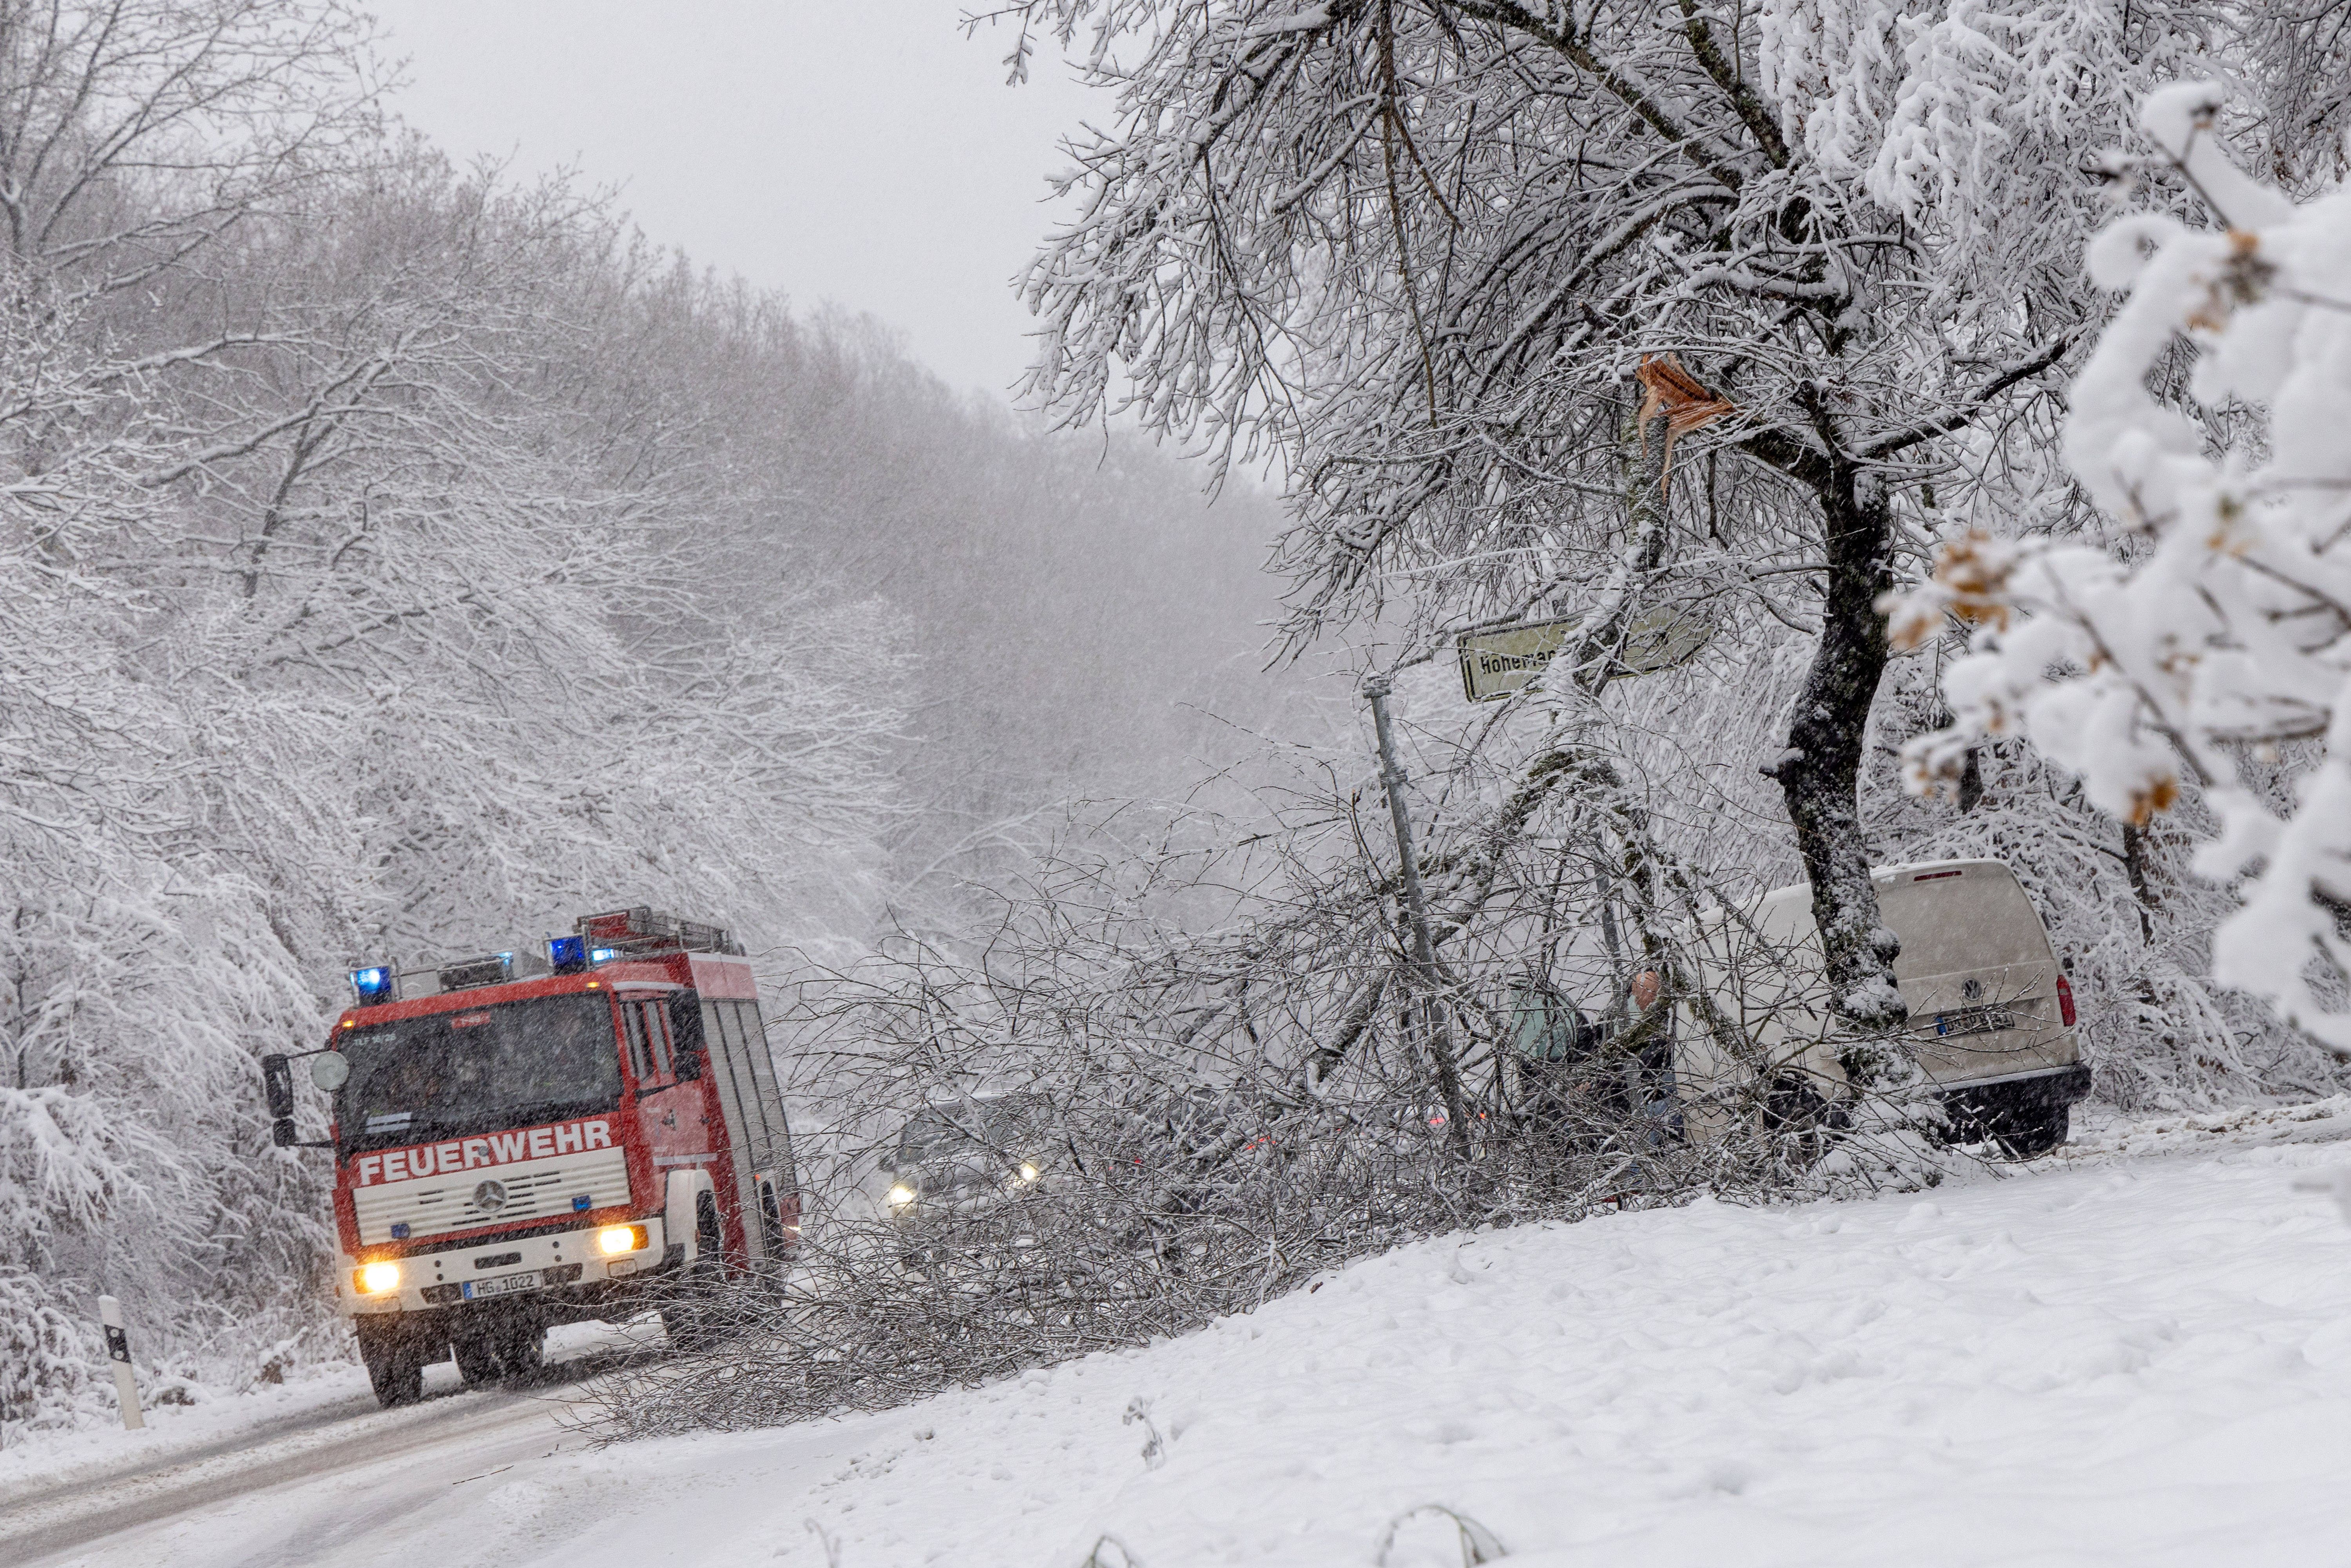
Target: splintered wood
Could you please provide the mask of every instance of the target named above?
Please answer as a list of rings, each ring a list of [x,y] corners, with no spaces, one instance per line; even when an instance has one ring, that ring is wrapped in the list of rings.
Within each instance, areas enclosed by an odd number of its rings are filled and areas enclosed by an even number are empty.
[[[1677,436],[1696,430],[1719,417],[1738,411],[1735,403],[1717,398],[1672,355],[1644,355],[1635,375],[1646,392],[1638,415],[1642,449],[1645,455],[1649,423],[1662,413],[1667,424],[1660,478],[1660,504],[1669,493],[1672,444]]]

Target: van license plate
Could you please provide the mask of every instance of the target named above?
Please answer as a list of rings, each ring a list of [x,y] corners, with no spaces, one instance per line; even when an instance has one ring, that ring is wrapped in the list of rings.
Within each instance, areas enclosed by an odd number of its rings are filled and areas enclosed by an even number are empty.
[[[462,1282],[464,1299],[469,1301],[478,1300],[537,1289],[542,1283],[539,1271],[532,1271],[483,1281],[467,1281]]]
[[[1994,1006],[1982,1006],[1936,1015],[1936,1034],[1944,1037],[1980,1034],[2011,1030],[2016,1027],[2015,1017],[2009,1009]]]

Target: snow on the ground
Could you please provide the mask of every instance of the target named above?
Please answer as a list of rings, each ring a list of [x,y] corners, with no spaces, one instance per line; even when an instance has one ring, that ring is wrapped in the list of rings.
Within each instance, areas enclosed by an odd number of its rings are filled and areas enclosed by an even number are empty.
[[[374,1404],[364,1370],[354,1361],[298,1367],[283,1384],[185,1405],[169,1405],[143,1410],[144,1430],[126,1432],[114,1416],[71,1429],[28,1433],[0,1448],[0,1504],[34,1489],[79,1478],[89,1472],[159,1460],[261,1430],[287,1427],[339,1408],[360,1409],[360,1401]]]
[[[512,1457],[495,1470],[453,1452],[246,1495],[70,1559],[92,1564],[413,1563],[647,1568],[653,1564],[990,1565],[1377,1564],[1418,1568],[1463,1563],[1461,1518],[1524,1565],[2132,1564],[2335,1562],[2351,1558],[2351,1230],[2327,1197],[2294,1185],[2351,1158],[2351,1103],[2118,1127],[2014,1175],[1873,1200],[1748,1210],[1714,1204],[1451,1238],[1404,1249],[1182,1341],[1070,1364],[892,1413],[766,1432]]]
[[[89,1481],[119,1470],[147,1468],[221,1448],[257,1434],[305,1429],[378,1411],[364,1368],[355,1360],[297,1367],[281,1385],[261,1385],[242,1394],[221,1396],[185,1405],[151,1405],[142,1409],[143,1429],[126,1431],[113,1415],[75,1429],[32,1432],[0,1448],[0,1505],[54,1487]],[[561,1326],[550,1331],[547,1353],[550,1364],[643,1343],[660,1343],[660,1333],[592,1323]],[[426,1371],[427,1394],[446,1394],[462,1385],[454,1364],[445,1363]]]

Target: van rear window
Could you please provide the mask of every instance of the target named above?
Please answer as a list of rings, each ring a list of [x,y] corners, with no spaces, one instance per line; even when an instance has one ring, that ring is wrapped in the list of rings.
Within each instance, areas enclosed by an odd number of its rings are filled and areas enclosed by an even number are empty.
[[[1995,865],[1946,866],[1911,873],[1880,889],[1882,918],[1900,936],[1901,952],[1896,962],[1896,977],[1906,981],[1954,973],[1995,971],[2019,965],[2046,966],[2053,958],[2043,925],[2023,889],[2005,867]],[[1996,982],[2003,988],[2025,981],[2021,975]]]

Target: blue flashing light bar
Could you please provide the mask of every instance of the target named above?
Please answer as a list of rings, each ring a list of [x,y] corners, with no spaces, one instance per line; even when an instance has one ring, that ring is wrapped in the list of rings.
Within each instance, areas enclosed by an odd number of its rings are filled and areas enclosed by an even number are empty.
[[[377,1005],[394,999],[396,986],[394,972],[387,966],[373,966],[353,969],[349,977],[358,1003],[362,1006]]]
[[[611,962],[618,956],[617,949],[607,947],[592,949],[590,956],[591,962],[600,965]]]
[[[548,941],[548,951],[551,968],[558,974],[576,973],[587,967],[589,960],[584,936],[550,936]]]

